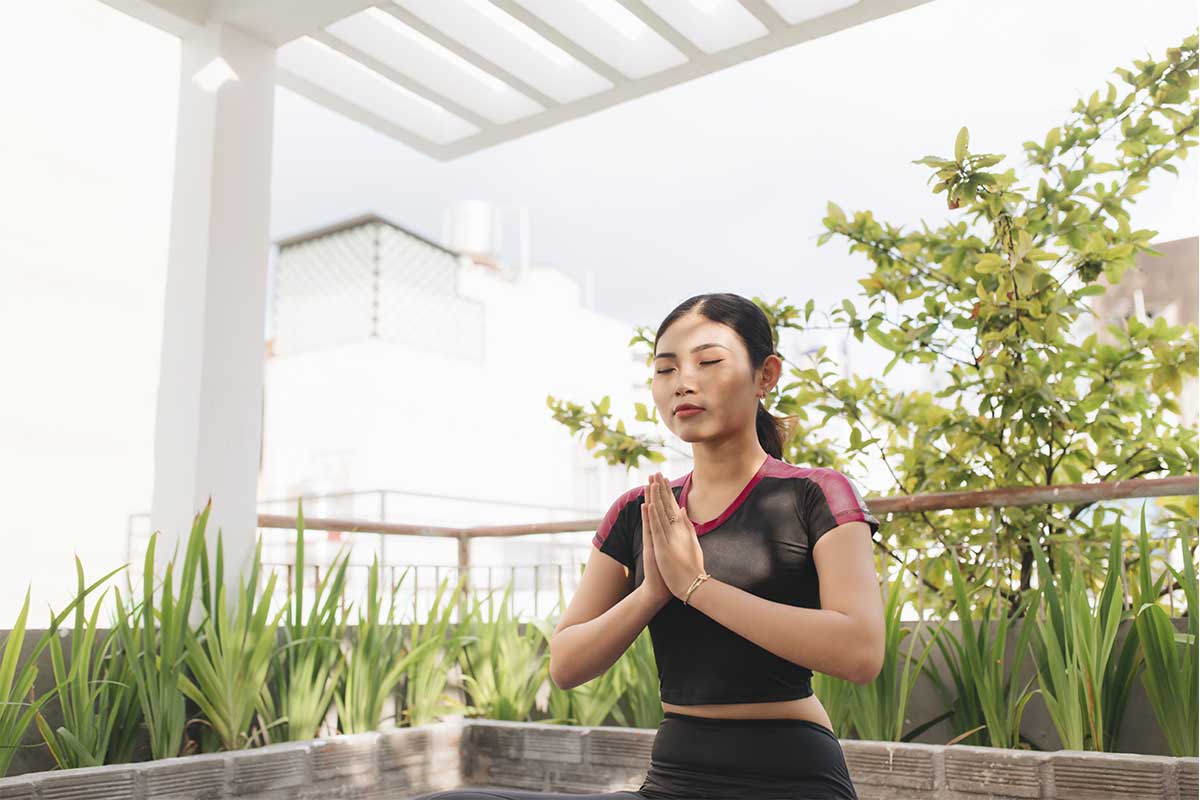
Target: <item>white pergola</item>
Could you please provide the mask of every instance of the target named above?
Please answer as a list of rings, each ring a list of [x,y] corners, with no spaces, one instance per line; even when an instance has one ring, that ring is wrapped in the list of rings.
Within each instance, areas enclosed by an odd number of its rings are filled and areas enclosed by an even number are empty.
[[[260,443],[275,86],[282,86],[435,158],[446,161],[818,37],[922,4],[926,0],[236,0],[102,0],[109,5],[181,38],[182,46],[176,154],[155,440],[155,477],[150,528],[165,533],[159,556],[190,529],[192,517],[213,497],[209,531],[222,530],[228,563],[242,567],[253,552],[256,527],[256,481]]]

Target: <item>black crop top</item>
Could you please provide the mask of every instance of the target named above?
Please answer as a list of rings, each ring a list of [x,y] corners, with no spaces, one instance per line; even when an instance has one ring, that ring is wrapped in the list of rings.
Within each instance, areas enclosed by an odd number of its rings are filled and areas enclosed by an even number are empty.
[[[879,526],[853,483],[842,473],[831,468],[800,468],[768,455],[757,473],[719,516],[703,523],[693,522],[704,554],[704,567],[714,578],[770,600],[796,606],[819,608],[818,574],[809,555],[822,534],[847,521],[866,521],[873,537]],[[734,632],[673,596],[648,623],[659,676],[661,701],[678,705],[762,702],[811,696],[811,670],[778,656]],[[643,582],[641,512],[645,485],[624,492],[609,507],[593,539],[593,545],[631,570],[635,587]],[[692,472],[669,483],[678,503],[686,500]]]

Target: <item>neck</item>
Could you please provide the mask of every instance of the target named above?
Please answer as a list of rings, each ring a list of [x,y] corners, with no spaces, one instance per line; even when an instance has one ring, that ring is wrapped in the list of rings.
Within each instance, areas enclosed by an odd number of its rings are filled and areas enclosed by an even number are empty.
[[[744,484],[763,464],[768,455],[755,438],[751,447],[741,443],[735,445],[697,445],[694,449],[694,467],[692,471],[690,491],[694,491],[699,485],[703,491],[711,487],[715,487]]]

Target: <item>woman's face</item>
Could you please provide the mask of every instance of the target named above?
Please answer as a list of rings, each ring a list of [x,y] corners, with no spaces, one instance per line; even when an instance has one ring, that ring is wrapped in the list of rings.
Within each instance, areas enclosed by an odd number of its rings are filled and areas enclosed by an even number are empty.
[[[652,395],[660,417],[671,431],[685,441],[692,442],[741,434],[747,425],[754,428],[760,389],[759,376],[751,367],[748,353],[742,341],[730,327],[690,312],[672,323],[657,342],[653,364]],[[684,403],[700,406],[705,410],[689,415],[676,415],[676,407]]]

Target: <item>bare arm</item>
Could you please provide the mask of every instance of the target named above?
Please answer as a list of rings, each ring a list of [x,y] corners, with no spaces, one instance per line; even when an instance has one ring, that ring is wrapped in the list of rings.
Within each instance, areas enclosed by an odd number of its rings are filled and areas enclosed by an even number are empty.
[[[655,615],[671,597],[660,599],[643,590],[644,584],[633,590],[630,586],[632,580],[624,566],[607,554],[593,548],[578,589],[555,629],[550,642],[550,678],[560,689],[570,689],[587,682],[608,670],[623,654]]]

